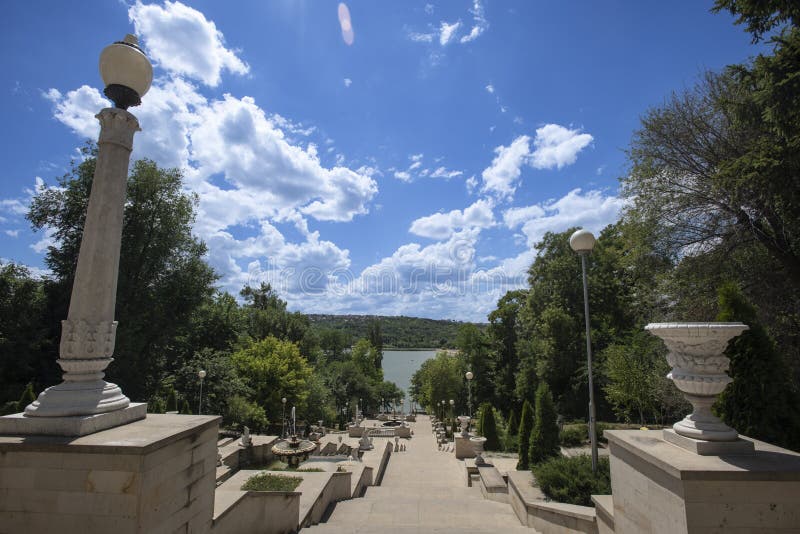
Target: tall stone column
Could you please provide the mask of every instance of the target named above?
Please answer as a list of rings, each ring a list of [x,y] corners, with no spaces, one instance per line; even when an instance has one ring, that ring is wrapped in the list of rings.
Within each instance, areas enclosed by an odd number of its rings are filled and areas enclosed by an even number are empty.
[[[128,111],[117,108],[105,108],[96,116],[101,124],[96,165],[67,319],[63,321],[59,364],[64,371],[62,383],[46,389],[26,408],[22,417],[0,418],[0,432],[31,434],[81,435],[145,418],[146,404],[132,404],[117,385],[103,381],[104,371],[113,359],[117,323],[114,319],[121,239],[128,170],[134,135],[140,129],[138,119]]]
[[[128,111],[115,108],[105,108],[97,116],[101,125],[97,160],[67,319],[62,322],[59,364],[64,371],[63,382],[42,392],[37,400],[24,409],[27,416],[58,416],[91,415],[126,408],[131,403],[118,386],[103,380],[103,372],[112,360],[117,323],[114,319],[121,238],[129,161],[135,132],[140,131],[138,120]]]

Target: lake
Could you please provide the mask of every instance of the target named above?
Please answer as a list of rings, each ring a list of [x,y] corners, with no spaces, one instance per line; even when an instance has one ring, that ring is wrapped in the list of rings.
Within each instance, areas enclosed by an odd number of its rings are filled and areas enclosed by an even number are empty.
[[[424,361],[435,357],[437,350],[433,349],[422,349],[390,350],[384,349],[383,354],[382,367],[385,380],[393,382],[402,390],[406,393],[404,409],[407,413],[410,409],[410,401],[408,392],[410,385],[411,376],[416,372]]]

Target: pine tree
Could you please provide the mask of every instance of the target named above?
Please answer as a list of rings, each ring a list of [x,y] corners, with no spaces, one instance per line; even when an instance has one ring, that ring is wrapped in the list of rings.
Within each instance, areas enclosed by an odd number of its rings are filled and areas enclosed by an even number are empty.
[[[517,466],[517,470],[525,470],[529,469],[529,443],[534,421],[534,411],[529,401],[525,400],[523,404],[519,427],[518,443],[519,459]]]
[[[485,449],[495,451],[501,449],[494,412],[494,408],[489,404],[485,404],[482,413],[482,434],[486,439],[484,446]]]
[[[517,450],[517,445],[518,421],[514,409],[512,408],[509,414],[506,430],[505,441],[505,450],[513,452]]]
[[[31,403],[37,399],[34,393],[32,383],[28,383],[17,405],[17,412],[23,412],[27,406]]]
[[[786,363],[776,349],[774,342],[764,328],[758,321],[755,309],[744,297],[736,284],[728,283],[718,289],[719,307],[718,321],[740,321],[748,325],[749,329],[731,341],[725,353],[731,360],[729,374],[735,380],[722,393],[715,407],[723,421],[744,435],[800,451],[800,417],[797,412],[800,399],[789,378],[791,374]]]
[[[560,454],[559,433],[557,422],[557,416],[551,392],[547,384],[543,382],[538,387],[536,393],[536,412],[534,426],[531,433],[528,456],[530,465],[534,465],[552,457],[556,457]]]

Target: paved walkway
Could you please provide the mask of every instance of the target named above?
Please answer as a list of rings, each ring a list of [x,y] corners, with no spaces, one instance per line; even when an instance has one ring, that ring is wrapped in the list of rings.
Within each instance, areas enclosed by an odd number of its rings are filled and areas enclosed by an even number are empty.
[[[411,440],[405,440],[407,451],[392,454],[381,486],[368,487],[365,497],[339,503],[327,522],[304,530],[310,534],[357,533],[472,533],[516,533],[535,534],[535,530],[522,526],[509,505],[484,499],[478,486],[467,487],[463,463],[455,459],[454,453],[438,451],[428,417],[418,415],[418,422],[412,425],[415,434]]]

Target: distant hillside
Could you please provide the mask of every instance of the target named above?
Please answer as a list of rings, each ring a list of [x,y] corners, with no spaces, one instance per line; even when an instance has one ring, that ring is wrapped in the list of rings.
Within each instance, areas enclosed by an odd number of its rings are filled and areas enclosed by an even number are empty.
[[[450,320],[437,320],[421,318],[400,316],[335,315],[310,314],[308,317],[312,326],[317,329],[322,328],[329,328],[343,331],[352,336],[353,340],[367,337],[369,323],[375,318],[379,319],[385,348],[454,348],[459,327],[467,323]],[[476,324],[481,328],[485,328],[486,324]]]

